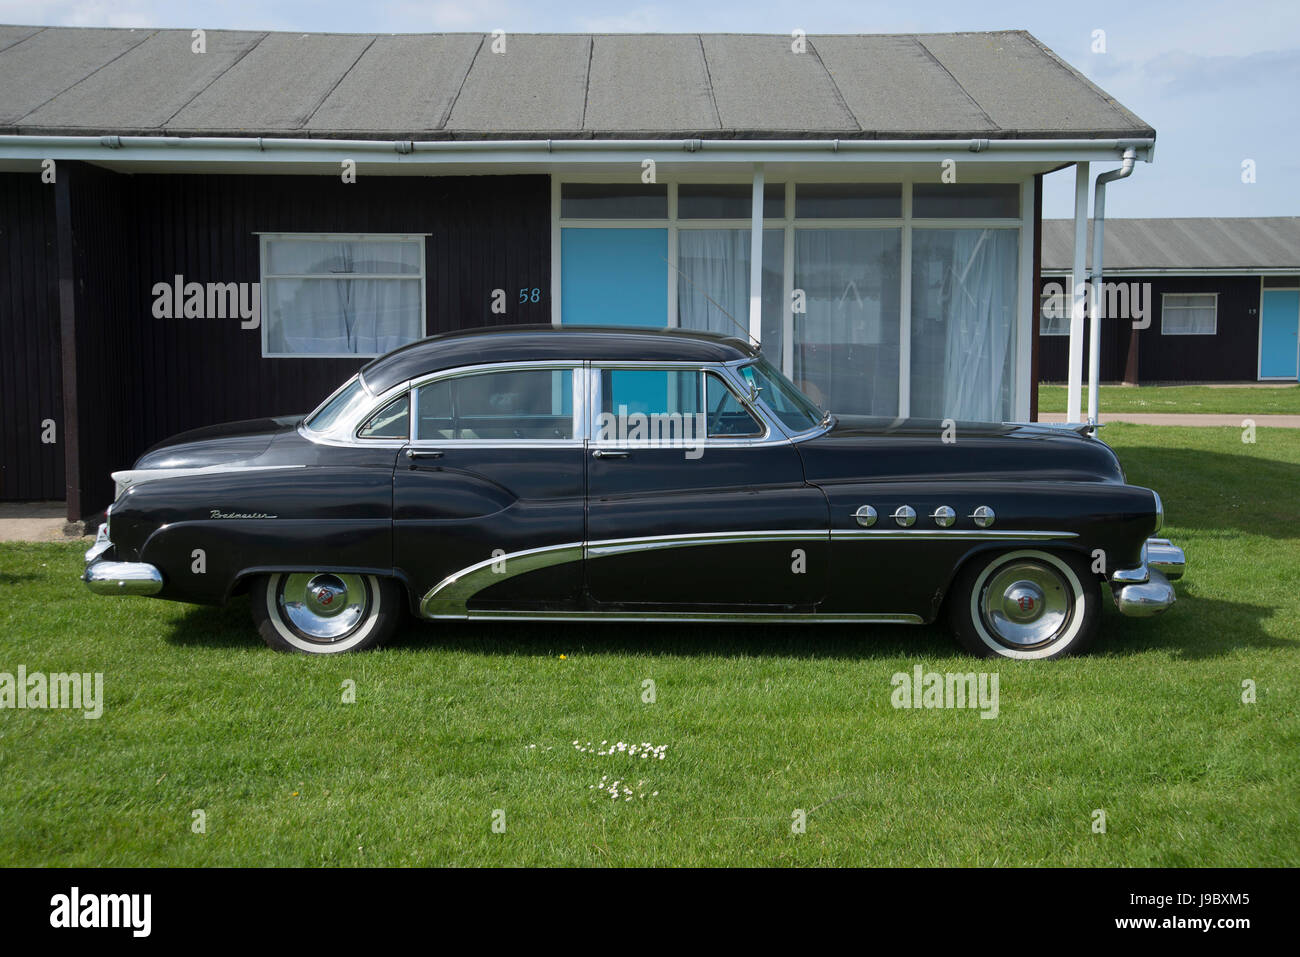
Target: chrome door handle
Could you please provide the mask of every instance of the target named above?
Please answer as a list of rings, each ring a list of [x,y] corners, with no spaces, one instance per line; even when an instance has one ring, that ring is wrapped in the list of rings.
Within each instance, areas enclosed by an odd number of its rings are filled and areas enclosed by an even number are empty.
[[[413,460],[427,458],[441,458],[445,453],[440,450],[420,450],[407,448],[405,452],[407,460]]]
[[[624,450],[616,450],[598,449],[593,452],[593,457],[598,459],[605,458],[628,458],[631,452]]]

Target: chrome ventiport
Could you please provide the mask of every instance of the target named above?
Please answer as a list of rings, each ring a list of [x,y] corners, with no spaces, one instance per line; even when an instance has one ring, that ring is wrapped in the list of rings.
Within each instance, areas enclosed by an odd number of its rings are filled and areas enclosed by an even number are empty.
[[[863,527],[870,527],[874,526],[877,520],[877,511],[871,505],[863,505],[856,510],[853,516],[857,523]]]
[[[984,505],[976,507],[969,517],[973,520],[976,526],[980,528],[988,528],[993,525],[996,517],[994,511],[991,507]]]
[[[892,516],[897,524],[902,527],[910,527],[915,523],[916,513],[914,509],[907,505],[900,505],[894,512]]]
[[[950,527],[955,523],[956,515],[954,508],[943,505],[936,508],[930,516],[937,526],[944,528]]]

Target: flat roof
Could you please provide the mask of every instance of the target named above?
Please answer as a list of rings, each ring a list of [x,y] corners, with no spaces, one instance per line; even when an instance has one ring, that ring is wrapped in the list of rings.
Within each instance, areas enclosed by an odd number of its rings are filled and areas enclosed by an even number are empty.
[[[495,52],[491,34],[333,34],[208,30],[205,53],[193,53],[191,31],[0,25],[0,134],[292,137],[388,140],[649,139],[1081,139],[1154,138],[1154,130],[1027,32],[807,36],[805,50],[794,53],[792,36],[740,34],[508,34],[503,52]]]

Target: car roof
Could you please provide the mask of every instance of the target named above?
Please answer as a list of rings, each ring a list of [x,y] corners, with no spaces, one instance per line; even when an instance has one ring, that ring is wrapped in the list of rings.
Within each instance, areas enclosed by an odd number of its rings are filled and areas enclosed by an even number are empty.
[[[623,360],[722,363],[756,357],[758,349],[737,338],[707,332],[673,329],[531,325],[488,327],[436,335],[413,342],[368,363],[360,372],[367,387],[377,395],[406,380],[457,367],[501,362],[544,361]]]

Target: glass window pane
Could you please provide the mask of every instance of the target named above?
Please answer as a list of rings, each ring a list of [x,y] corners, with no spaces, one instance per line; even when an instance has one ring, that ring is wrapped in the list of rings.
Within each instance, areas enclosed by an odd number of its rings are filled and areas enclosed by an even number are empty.
[[[1016,184],[914,184],[913,189],[913,216],[917,218],[1018,218],[1020,214],[1020,186]]]
[[[382,439],[406,439],[409,435],[409,399],[407,393],[389,403],[366,422],[358,432],[359,438]]]
[[[755,363],[740,367],[740,373],[752,389],[758,389],[758,399],[779,418],[792,434],[802,432],[814,427],[822,421],[823,413],[766,359],[761,359]]]
[[[563,228],[561,238],[561,288],[562,320],[565,324],[663,327],[667,326],[668,276],[668,230],[664,228],[578,228]]]
[[[1002,422],[1013,417],[1015,376],[1018,255],[1018,229],[914,229],[912,263],[911,410],[912,416]]]
[[[702,411],[700,391],[700,374],[697,370],[637,369],[604,369],[602,373],[602,395],[601,412],[620,416],[639,414],[696,414]]]
[[[901,271],[901,229],[800,229],[795,231],[795,273],[796,307],[800,292],[805,311],[794,315],[793,374],[796,386],[819,406],[837,413],[881,415],[896,415],[898,406],[899,324]]]
[[[757,421],[731,389],[716,375],[709,373],[706,377],[706,399],[708,436],[713,437],[736,437],[761,435],[763,431],[761,424]]]
[[[1040,299],[1040,335],[1047,336],[1055,336],[1068,335],[1070,327],[1070,312],[1071,306],[1063,292],[1043,293]]]
[[[1161,330],[1163,335],[1215,335],[1216,329],[1217,296],[1211,294],[1165,294],[1162,298],[1162,309]]]
[[[751,234],[748,229],[685,229],[678,232],[678,321],[681,328],[714,332],[744,339],[748,336],[750,249]],[[764,350],[779,358],[780,348],[783,247],[783,230],[769,229],[763,235],[762,317]]]
[[[357,410],[368,397],[364,390],[359,377],[355,377],[349,384],[332,398],[317,412],[307,420],[308,427],[319,432],[327,432],[339,422]]]
[[[455,439],[506,440],[536,440],[569,439],[573,438],[572,369],[527,369],[489,372],[444,379],[419,387],[417,404],[418,414],[416,437],[422,440]]]
[[[749,219],[752,211],[752,184],[680,184],[678,188],[678,219],[714,218],[719,219]],[[781,218],[784,214],[785,185],[781,183],[765,183],[763,218]]]
[[[566,183],[561,185],[561,218],[626,219],[666,219],[668,214],[667,189],[666,184],[606,184]]]
[[[343,355],[380,355],[421,337],[421,286],[418,279],[271,279],[265,281],[267,313],[264,317],[268,354]]]
[[[801,218],[900,218],[902,214],[901,184],[852,184],[802,183],[795,186],[795,216]]]
[[[267,275],[320,275],[325,276],[355,274],[419,274],[421,270],[420,243],[413,241],[350,241],[291,239],[267,240]]]

